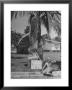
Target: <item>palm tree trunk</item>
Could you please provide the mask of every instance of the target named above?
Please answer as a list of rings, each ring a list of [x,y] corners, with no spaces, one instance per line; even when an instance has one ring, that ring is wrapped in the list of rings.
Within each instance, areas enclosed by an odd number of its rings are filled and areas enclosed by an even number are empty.
[[[41,23],[40,16],[40,12],[37,12],[38,25],[37,30],[38,28],[38,50],[37,51],[39,56],[42,61],[43,59],[43,53],[41,41]]]

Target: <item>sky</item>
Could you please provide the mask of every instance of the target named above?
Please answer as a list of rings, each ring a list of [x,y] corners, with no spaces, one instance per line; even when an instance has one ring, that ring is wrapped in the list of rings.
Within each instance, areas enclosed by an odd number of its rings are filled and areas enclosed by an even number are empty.
[[[12,30],[14,30],[15,31],[23,34],[25,29],[26,29],[26,26],[29,26],[28,19],[29,21],[29,17],[30,15],[26,13],[25,15],[21,16],[18,15],[16,19],[14,17],[12,20]]]

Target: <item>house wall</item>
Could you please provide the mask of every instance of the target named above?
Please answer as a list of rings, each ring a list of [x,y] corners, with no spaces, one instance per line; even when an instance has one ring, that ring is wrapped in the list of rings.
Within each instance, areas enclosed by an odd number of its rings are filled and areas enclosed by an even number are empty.
[[[45,42],[45,44],[43,46],[43,50],[60,50],[60,44],[56,44],[49,42]]]
[[[49,60],[53,61],[53,60],[57,61],[61,61],[61,52],[51,52],[53,51],[48,52],[44,51],[43,54],[43,59],[44,61],[47,60],[45,61]]]

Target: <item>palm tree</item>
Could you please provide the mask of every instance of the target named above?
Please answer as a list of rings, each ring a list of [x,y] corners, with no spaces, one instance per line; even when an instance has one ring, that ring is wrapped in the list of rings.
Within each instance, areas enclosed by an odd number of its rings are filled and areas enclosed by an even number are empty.
[[[59,21],[61,21],[58,15],[61,15],[60,12],[56,11],[30,11],[29,13],[31,14],[29,22],[30,22],[30,28],[31,26],[30,33],[29,37],[30,43],[32,46],[37,39],[38,41],[38,50],[37,48],[38,53],[40,56],[41,57],[43,58],[42,59],[44,58],[42,57],[44,55],[41,55],[39,54],[43,52],[42,51],[40,52],[39,52],[41,48],[42,50],[41,46],[41,38],[42,40],[41,33],[41,23],[42,21],[45,26],[47,30],[47,31],[49,35],[50,29],[49,30],[50,22],[49,24],[50,21],[49,21],[51,17],[51,22],[52,22],[53,18],[56,23],[57,28],[56,28],[59,35],[61,34],[61,22]],[[12,11],[11,16],[11,21],[12,19],[12,18],[16,18],[18,15],[16,15],[20,13],[18,13],[19,11]],[[57,21],[54,17],[54,14],[58,19]],[[26,13],[23,11],[23,12],[22,14],[25,15],[23,13]],[[20,12],[21,12],[22,11],[20,11]],[[50,17],[49,18],[49,16],[50,16]]]
[[[36,11],[31,13],[30,22],[31,26],[30,37],[31,44],[33,44],[35,41],[36,40],[38,40],[38,53],[41,58],[42,59],[43,59],[42,55],[43,57],[42,52],[43,51],[39,49],[43,49],[42,48],[40,44],[41,38],[42,40],[41,35],[41,23],[43,20],[43,23],[47,29],[48,35],[49,33],[49,14],[51,17],[51,23],[54,18],[54,15],[56,15],[58,19],[59,19],[58,15],[62,15],[57,11],[47,11],[49,12],[45,11]],[[61,33],[61,22],[60,21],[62,20],[55,20],[57,19],[54,20],[56,24],[55,28],[58,28],[56,29],[57,31],[59,36]],[[32,42],[33,40],[34,42]],[[34,28],[34,26],[35,26],[35,27]],[[31,40],[32,40],[32,41],[31,42]],[[39,53],[39,51],[40,51],[40,52]]]
[[[35,11],[37,12],[32,12],[30,19],[31,28],[30,35],[31,44],[34,44],[35,41],[38,40],[38,47],[37,51],[41,59],[43,60],[43,53],[42,55],[43,52],[42,51],[41,38],[42,40],[41,35],[41,24],[42,20],[43,22],[46,27],[48,32],[49,32],[49,28],[48,21],[47,13],[44,11]],[[34,42],[33,43],[33,41],[34,41]]]

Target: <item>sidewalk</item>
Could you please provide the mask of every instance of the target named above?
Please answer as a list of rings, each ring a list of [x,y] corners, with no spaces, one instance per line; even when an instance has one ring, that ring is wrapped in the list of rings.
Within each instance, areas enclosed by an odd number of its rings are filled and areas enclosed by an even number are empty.
[[[40,72],[11,72],[11,78],[14,79],[51,79],[56,78],[54,79],[58,78],[62,78],[60,76],[58,77],[45,76]]]

